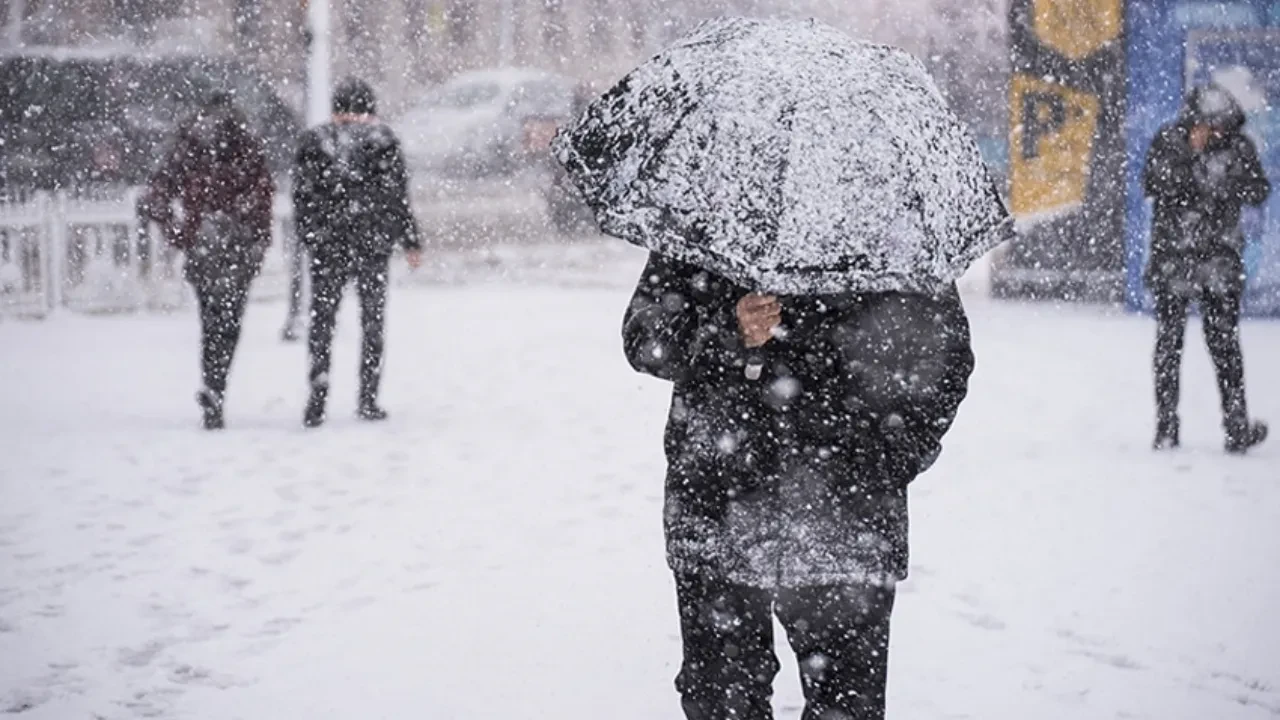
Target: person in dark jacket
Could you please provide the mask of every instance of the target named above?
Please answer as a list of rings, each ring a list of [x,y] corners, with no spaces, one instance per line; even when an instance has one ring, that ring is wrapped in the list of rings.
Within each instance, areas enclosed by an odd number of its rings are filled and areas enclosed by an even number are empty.
[[[184,274],[195,290],[202,329],[202,387],[197,396],[206,429],[220,429],[224,426],[223,407],[228,374],[237,347],[250,286],[259,271],[271,241],[274,188],[262,141],[251,132],[246,118],[226,94],[216,93],[190,118],[180,125],[173,149],[153,175],[136,208],[142,218],[158,223],[172,244],[185,252]],[[172,206],[175,199],[184,207],[180,222],[175,218]]]
[[[965,395],[973,363],[966,316],[954,286],[934,296],[883,293],[807,298],[760,296],[692,266],[654,254],[650,257],[624,318],[624,353],[634,369],[675,383],[664,443],[667,460],[665,527],[668,562],[675,575],[684,659],[676,682],[688,720],[769,719],[772,679],[780,667],[774,653],[772,617],[776,612],[799,659],[807,708],[803,718],[884,718],[890,616],[897,582],[907,576],[907,485],[938,458],[940,443]]]
[[[399,141],[391,130],[377,119],[374,92],[365,82],[350,78],[334,90],[332,122],[308,131],[301,140],[294,173],[293,197],[297,234],[311,258],[310,396],[304,416],[306,427],[318,427],[325,419],[332,341],[337,312],[345,284],[354,279],[360,299],[363,336],[358,415],[365,420],[385,420],[386,414],[377,403],[383,360],[385,312],[391,254],[398,244],[405,249],[412,268],[420,263],[421,239],[410,207],[406,165]]]
[[[1206,340],[1216,371],[1228,453],[1242,453],[1266,440],[1267,424],[1250,420],[1247,409],[1239,328],[1240,307],[1245,283],[1243,259],[1244,237],[1239,224],[1242,206],[1263,204],[1271,190],[1252,141],[1241,131],[1246,121],[1242,110],[1230,93],[1216,85],[1193,89],[1179,118],[1159,131],[1147,155],[1143,176],[1145,194],[1154,201],[1151,253],[1144,278],[1154,295],[1157,333],[1154,365],[1158,428],[1154,444],[1157,449],[1176,448],[1180,442],[1178,407],[1182,352],[1189,305],[1197,302],[1203,315]]]

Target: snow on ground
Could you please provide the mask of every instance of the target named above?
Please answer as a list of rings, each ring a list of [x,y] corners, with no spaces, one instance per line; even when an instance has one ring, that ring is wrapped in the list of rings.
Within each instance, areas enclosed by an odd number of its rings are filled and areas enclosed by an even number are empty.
[[[232,380],[228,432],[211,435],[197,430],[194,317],[57,317],[46,322],[0,322],[0,711],[40,720],[83,718],[525,718],[645,720],[680,717],[672,680],[680,656],[673,593],[661,551],[661,437],[668,387],[632,373],[621,358],[618,325],[638,259],[630,254],[589,282],[582,266],[563,284],[551,272],[398,290],[392,298],[385,400],[393,419],[375,427],[354,420],[356,322],[349,311],[340,330],[331,424],[313,433],[299,429],[304,391],[304,349],[276,341],[281,305],[254,304]],[[899,595],[891,660],[890,716],[897,719],[1260,718],[1280,716],[1280,443],[1244,459],[1223,457],[1209,364],[1197,334],[1190,336],[1185,388],[1185,450],[1164,456],[1151,453],[1150,321],[1095,309],[1005,304],[971,301],[978,372],[941,462],[913,487],[913,574]],[[1280,325],[1250,322],[1244,330],[1253,410],[1280,421]],[[793,662],[778,681],[779,717],[795,720],[800,703]]]

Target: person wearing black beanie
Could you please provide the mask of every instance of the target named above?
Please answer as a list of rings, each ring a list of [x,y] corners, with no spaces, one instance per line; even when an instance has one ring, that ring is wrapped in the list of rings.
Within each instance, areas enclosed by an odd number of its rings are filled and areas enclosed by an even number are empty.
[[[366,420],[384,420],[387,415],[377,402],[383,364],[385,315],[391,254],[398,246],[405,250],[411,268],[420,265],[421,239],[409,200],[407,168],[399,140],[391,130],[376,118],[376,95],[366,82],[352,77],[340,83],[333,92],[333,121],[309,130],[301,139],[293,175],[293,199],[296,234],[311,258],[311,292],[309,398],[304,415],[304,426],[317,427],[325,421],[332,341],[337,312],[345,286],[354,280],[360,300],[363,337],[357,416]]]
[[[332,111],[335,116],[373,116],[377,114],[375,93],[367,82],[355,77],[346,79],[335,88],[332,99]]]

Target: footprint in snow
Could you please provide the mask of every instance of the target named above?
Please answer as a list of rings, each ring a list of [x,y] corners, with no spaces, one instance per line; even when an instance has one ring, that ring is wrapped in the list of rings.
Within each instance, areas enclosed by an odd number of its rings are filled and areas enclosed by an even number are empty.
[[[268,565],[283,565],[289,563],[300,555],[300,551],[295,549],[288,549],[270,553],[259,556],[259,561]]]
[[[290,617],[278,617],[267,621],[259,631],[253,636],[258,637],[275,637],[281,635],[301,623],[300,618]]]
[[[1079,634],[1078,632],[1068,629],[1059,629],[1056,633],[1059,638],[1081,645],[1093,648],[1105,647],[1107,643],[1103,640]]]
[[[1234,673],[1226,672],[1212,672],[1211,677],[1216,680],[1225,680],[1231,682],[1240,686],[1247,690],[1263,693],[1270,693],[1274,691],[1273,687],[1267,682],[1256,678],[1246,678]]]
[[[153,640],[138,648],[124,648],[118,651],[117,658],[119,663],[126,666],[139,668],[148,666],[167,646],[165,642]]]
[[[1102,664],[1119,669],[1128,670],[1139,670],[1144,669],[1142,665],[1128,657],[1123,655],[1089,651],[1078,651],[1074,654],[1094,660]]]
[[[961,618],[973,626],[981,629],[997,631],[1006,629],[1008,625],[999,619],[987,614],[962,612],[956,614]]]

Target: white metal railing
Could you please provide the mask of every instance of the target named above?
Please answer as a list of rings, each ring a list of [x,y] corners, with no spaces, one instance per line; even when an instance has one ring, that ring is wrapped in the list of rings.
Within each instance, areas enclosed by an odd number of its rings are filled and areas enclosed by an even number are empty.
[[[21,197],[0,198],[0,316],[43,317],[60,308],[81,312],[100,313],[179,308],[190,302],[189,291],[181,276],[181,255],[164,241],[156,227],[140,224],[135,212],[138,188],[123,188],[106,195],[82,196],[69,193],[36,193]],[[281,298],[289,289],[284,241],[292,238],[292,220],[287,195],[277,194],[273,232],[275,239],[267,255],[261,276],[252,289],[252,299]]]

